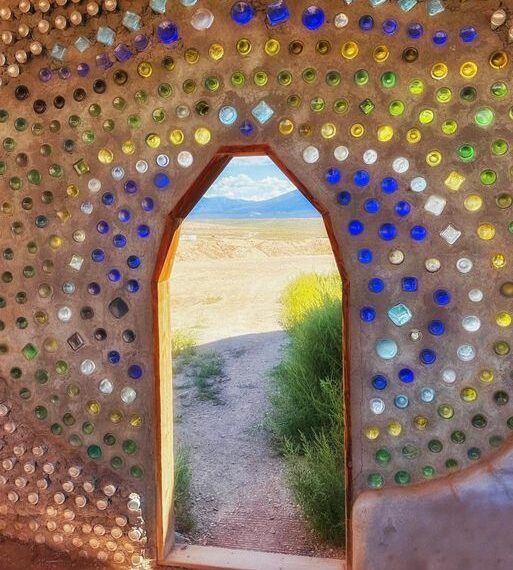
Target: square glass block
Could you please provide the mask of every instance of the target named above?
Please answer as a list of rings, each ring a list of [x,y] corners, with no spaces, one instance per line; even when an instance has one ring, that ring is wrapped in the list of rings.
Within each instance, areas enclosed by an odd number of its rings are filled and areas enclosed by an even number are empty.
[[[84,160],[85,159],[80,159],[80,160],[74,163],[73,166],[74,169],[79,176],[86,174],[90,172],[89,166],[87,164]]]
[[[57,209],[56,214],[57,218],[62,222],[60,223],[65,223],[71,219],[71,212],[66,208],[62,208],[58,210]]]
[[[167,5],[167,0],[150,0],[150,8],[155,12],[159,14],[165,14]]]
[[[423,208],[428,212],[436,216],[440,216],[444,210],[447,202],[446,199],[441,196],[435,195],[431,195],[426,202]]]
[[[375,105],[371,99],[367,98],[360,103],[359,107],[362,112],[366,115],[370,114],[375,108]]]
[[[403,291],[408,292],[416,292],[418,289],[418,280],[416,277],[412,276],[407,276],[402,279],[402,287]]]
[[[91,47],[91,43],[86,37],[82,36],[80,36],[75,42],[74,44],[76,49],[81,53],[82,53]]]
[[[369,0],[369,2],[372,7],[376,7],[381,5],[387,2],[389,0]]]
[[[125,27],[130,31],[135,32],[139,30],[141,25],[141,17],[137,14],[133,12],[128,11],[124,14],[122,22]]]
[[[427,11],[429,16],[434,16],[444,11],[445,10],[445,6],[443,4],[441,0],[428,0],[427,5]]]
[[[252,109],[252,114],[258,122],[262,125],[266,123],[271,119],[274,114],[273,110],[265,101],[261,101],[257,106]]]
[[[100,26],[98,29],[96,38],[99,42],[109,46],[113,46],[115,39],[115,33],[110,27],[104,26]]]
[[[26,360],[30,361],[37,357],[39,353],[39,350],[31,343],[27,343],[22,349],[21,351]]]
[[[408,307],[401,303],[396,305],[388,310],[388,315],[390,319],[395,325],[400,327],[405,325],[411,320],[413,315]]]
[[[275,26],[281,24],[289,19],[290,15],[288,7],[285,0],[276,0],[267,5],[267,20],[270,25]]]
[[[414,8],[417,4],[419,0],[398,0],[397,2],[399,6],[403,11],[407,12]]]
[[[55,44],[52,49],[50,53],[50,56],[55,59],[62,61],[65,57],[66,49],[65,47],[59,44]]]
[[[110,59],[108,54],[104,52],[97,55],[96,54],[95,61],[96,65],[99,69],[106,70],[110,68],[113,64],[111,60]]]
[[[454,191],[458,191],[461,187],[465,180],[465,176],[453,170],[448,176],[446,180],[445,179],[445,184],[450,190]]]
[[[80,255],[74,254],[71,258],[69,264],[69,266],[73,269],[77,271],[80,271],[84,262],[84,258]]]
[[[463,233],[450,224],[439,234],[447,243],[451,245],[455,243],[461,236]]]
[[[109,305],[108,308],[110,312],[116,319],[120,319],[126,315],[129,311],[129,307],[125,300],[120,297],[116,297]]]
[[[83,347],[85,345],[85,341],[84,340],[78,332],[76,332],[68,338],[67,341],[72,350],[76,351]]]
[[[131,51],[126,44],[118,44],[114,50],[114,54],[115,56],[118,61],[123,62],[128,61],[133,55]]]

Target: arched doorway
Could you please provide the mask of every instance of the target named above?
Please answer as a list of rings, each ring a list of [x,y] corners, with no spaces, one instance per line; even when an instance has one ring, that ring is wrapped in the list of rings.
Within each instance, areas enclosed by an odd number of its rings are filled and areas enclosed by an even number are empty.
[[[160,248],[154,275],[153,290],[155,365],[157,376],[157,487],[158,499],[157,528],[160,532],[157,543],[160,563],[193,568],[205,567],[250,569],[275,567],[297,569],[311,567],[312,561],[316,560],[316,567],[329,569],[340,568],[342,562],[338,560],[318,559],[250,552],[207,547],[188,547],[186,553],[174,546],[173,511],[173,423],[172,404],[173,400],[172,375],[171,332],[169,318],[171,308],[170,277],[179,241],[182,222],[232,159],[238,156],[268,156],[321,214],[341,278],[344,292],[341,317],[343,329],[343,391],[345,404],[349,403],[348,358],[347,305],[349,285],[328,213],[313,197],[305,186],[283,163],[267,145],[259,145],[250,147],[221,147],[168,216],[165,233]],[[350,493],[349,484],[351,479],[348,470],[350,451],[350,442],[346,433],[345,456],[346,503]],[[345,425],[349,424],[348,413],[349,405],[344,405]],[[255,554],[258,554],[259,566],[255,566]]]

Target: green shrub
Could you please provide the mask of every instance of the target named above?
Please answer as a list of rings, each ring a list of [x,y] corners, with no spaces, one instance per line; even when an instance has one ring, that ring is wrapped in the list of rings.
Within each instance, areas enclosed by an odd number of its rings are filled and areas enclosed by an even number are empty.
[[[180,446],[175,450],[174,457],[174,502],[175,530],[184,534],[190,533],[195,527],[195,521],[192,512],[192,499],[191,490],[192,472],[189,451],[185,446]]]
[[[338,273],[333,273],[324,275],[312,273],[304,273],[288,285],[282,296],[282,324],[288,330],[292,328],[297,324],[302,322],[306,314],[313,309],[321,307],[328,300],[341,300],[342,290],[342,286],[340,277]]]
[[[196,354],[197,348],[197,340],[195,336],[187,332],[181,331],[174,331],[171,340],[172,356],[173,360],[172,361],[173,371],[175,374],[179,374],[183,372],[184,367],[190,364]]]
[[[298,446],[304,438],[313,439],[318,432],[330,427],[342,417],[341,392],[342,362],[342,343],[341,300],[329,299],[323,305],[306,313],[302,322],[289,331],[289,342],[284,359],[271,373],[272,377],[270,398],[272,406],[269,420],[271,428],[279,443],[289,441]]]
[[[172,335],[171,341],[172,355],[175,357],[181,357],[194,354],[196,351],[197,340],[195,336],[187,332],[183,331],[175,331]]]
[[[344,540],[345,514],[342,376],[342,327],[341,284],[338,275],[321,276],[306,274],[288,286],[283,296],[283,322],[289,332],[289,342],[282,361],[271,373],[271,410],[267,422],[286,461],[288,483],[310,526],[325,540],[339,546]]]
[[[302,455],[298,455],[297,450],[292,447],[286,451],[285,455],[287,467],[287,478],[294,497],[301,508],[306,520],[322,539],[334,545],[340,545],[344,544],[345,516],[344,473],[343,449],[341,443],[342,439],[338,439],[338,430],[334,429],[331,433],[320,432],[313,440],[304,440],[301,449]]]

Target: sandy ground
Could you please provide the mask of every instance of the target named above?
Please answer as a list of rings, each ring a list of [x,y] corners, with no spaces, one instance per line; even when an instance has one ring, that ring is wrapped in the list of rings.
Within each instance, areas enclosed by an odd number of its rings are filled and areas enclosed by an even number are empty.
[[[190,446],[193,472],[193,492],[197,530],[192,538],[194,542],[208,545],[307,555],[336,556],[341,554],[320,546],[306,526],[285,484],[282,460],[274,453],[263,425],[267,407],[268,372],[280,361],[286,338],[279,321],[281,293],[289,282],[303,272],[331,272],[336,270],[327,239],[317,237],[322,229],[321,220],[296,221],[296,233],[291,223],[283,232],[271,232],[268,222],[251,222],[248,228],[240,222],[226,225],[217,236],[213,225],[194,222],[185,225],[181,234],[187,236],[180,246],[171,279],[174,304],[172,317],[173,329],[179,331],[195,331],[201,351],[215,351],[223,355],[225,363],[221,394],[222,405],[199,401],[189,393],[176,398],[175,417],[181,418],[176,424],[176,441]],[[177,384],[183,387],[184,377],[176,377]]]

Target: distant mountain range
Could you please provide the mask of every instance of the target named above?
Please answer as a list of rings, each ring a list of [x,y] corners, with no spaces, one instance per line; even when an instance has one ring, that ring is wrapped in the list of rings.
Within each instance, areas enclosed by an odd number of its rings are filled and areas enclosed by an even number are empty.
[[[298,191],[292,191],[275,198],[261,201],[254,201],[216,197],[203,197],[189,215],[189,219],[266,219],[277,218],[281,219],[288,218],[313,218],[321,216],[305,197]]]

